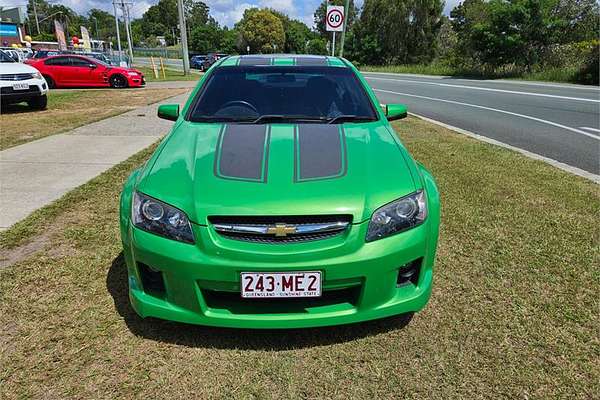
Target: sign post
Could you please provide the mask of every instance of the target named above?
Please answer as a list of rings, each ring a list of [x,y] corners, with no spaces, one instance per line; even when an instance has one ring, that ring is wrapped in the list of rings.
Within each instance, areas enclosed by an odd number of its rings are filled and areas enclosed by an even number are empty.
[[[332,52],[332,56],[336,55],[335,54],[335,40],[336,32],[342,32],[345,18],[343,6],[327,6],[326,19],[326,31],[330,31],[333,32]]]

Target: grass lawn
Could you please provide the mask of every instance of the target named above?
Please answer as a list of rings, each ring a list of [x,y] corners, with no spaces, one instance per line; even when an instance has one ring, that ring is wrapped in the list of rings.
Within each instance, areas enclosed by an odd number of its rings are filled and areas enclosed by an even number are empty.
[[[185,76],[182,71],[178,71],[173,69],[165,68],[165,78],[163,78],[162,71],[159,66],[158,73],[160,74],[158,79],[154,77],[154,74],[151,67],[141,66],[135,66],[135,68],[139,70],[143,73],[145,78],[147,82],[175,81],[194,81],[199,80],[202,74],[195,73],[191,73]]]
[[[149,151],[142,152],[0,234],[0,256],[6,260],[0,276],[0,398],[219,398],[410,398],[425,399],[472,398],[545,399],[568,398],[592,399],[600,394],[600,354],[599,325],[600,262],[598,219],[600,205],[598,185],[510,151],[492,146],[411,117],[394,124],[409,149],[437,178],[443,202],[442,228],[432,298],[428,306],[401,330],[393,319],[346,327],[272,332],[206,328],[138,318],[128,304],[126,275],[120,248],[118,225],[118,196],[125,177],[148,157]]]
[[[359,69],[364,72],[376,72],[399,73],[450,76],[479,79],[509,79],[535,81],[557,82],[566,83],[577,83],[578,68],[572,67],[551,68],[541,71],[519,74],[521,75],[507,74],[483,75],[479,72],[459,71],[447,65],[435,64],[414,64],[416,65],[362,66]]]
[[[154,103],[185,92],[185,89],[156,89],[134,90],[95,89],[89,90],[49,91],[47,111],[31,111],[26,104],[9,105],[3,108],[0,118],[1,133],[0,138],[0,150],[38,139],[47,136],[70,130],[83,125],[120,114],[138,107]]]

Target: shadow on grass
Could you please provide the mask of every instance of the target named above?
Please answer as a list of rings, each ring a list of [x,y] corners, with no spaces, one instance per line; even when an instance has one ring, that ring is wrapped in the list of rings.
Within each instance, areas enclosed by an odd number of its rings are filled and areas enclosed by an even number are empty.
[[[32,113],[39,112],[45,110],[36,110],[31,108],[24,102],[20,103],[10,104],[2,104],[0,107],[0,113],[5,114],[11,114]]]
[[[403,328],[413,319],[411,314],[362,323],[332,327],[282,330],[258,330],[208,327],[172,322],[151,318],[143,319],[138,316],[129,304],[126,266],[122,252],[113,261],[108,272],[106,282],[108,291],[113,298],[116,310],[123,318],[130,331],[134,334],[148,339],[192,347],[227,349],[262,350],[278,351],[320,346],[346,342]]]

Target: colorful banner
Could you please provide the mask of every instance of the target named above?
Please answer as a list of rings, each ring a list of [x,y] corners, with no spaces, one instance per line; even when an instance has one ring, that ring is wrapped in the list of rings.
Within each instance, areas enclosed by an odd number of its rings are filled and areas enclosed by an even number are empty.
[[[57,39],[59,50],[65,51],[67,48],[66,40],[64,30],[61,23],[54,19],[55,33]]]
[[[88,31],[85,27],[81,26],[81,34],[83,43],[83,47],[85,51],[90,52],[91,50],[91,45],[90,36]]]
[[[3,36],[18,37],[17,26],[16,24],[12,24],[0,23],[0,36]]]

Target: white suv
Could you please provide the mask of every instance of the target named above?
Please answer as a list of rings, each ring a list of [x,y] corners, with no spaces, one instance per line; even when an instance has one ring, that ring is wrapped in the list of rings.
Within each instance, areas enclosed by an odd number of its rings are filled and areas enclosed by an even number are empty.
[[[30,108],[38,110],[46,109],[47,103],[48,86],[45,80],[38,70],[28,65],[16,62],[8,55],[4,52],[0,50],[0,101],[1,105],[11,104],[23,102],[27,102]]]

